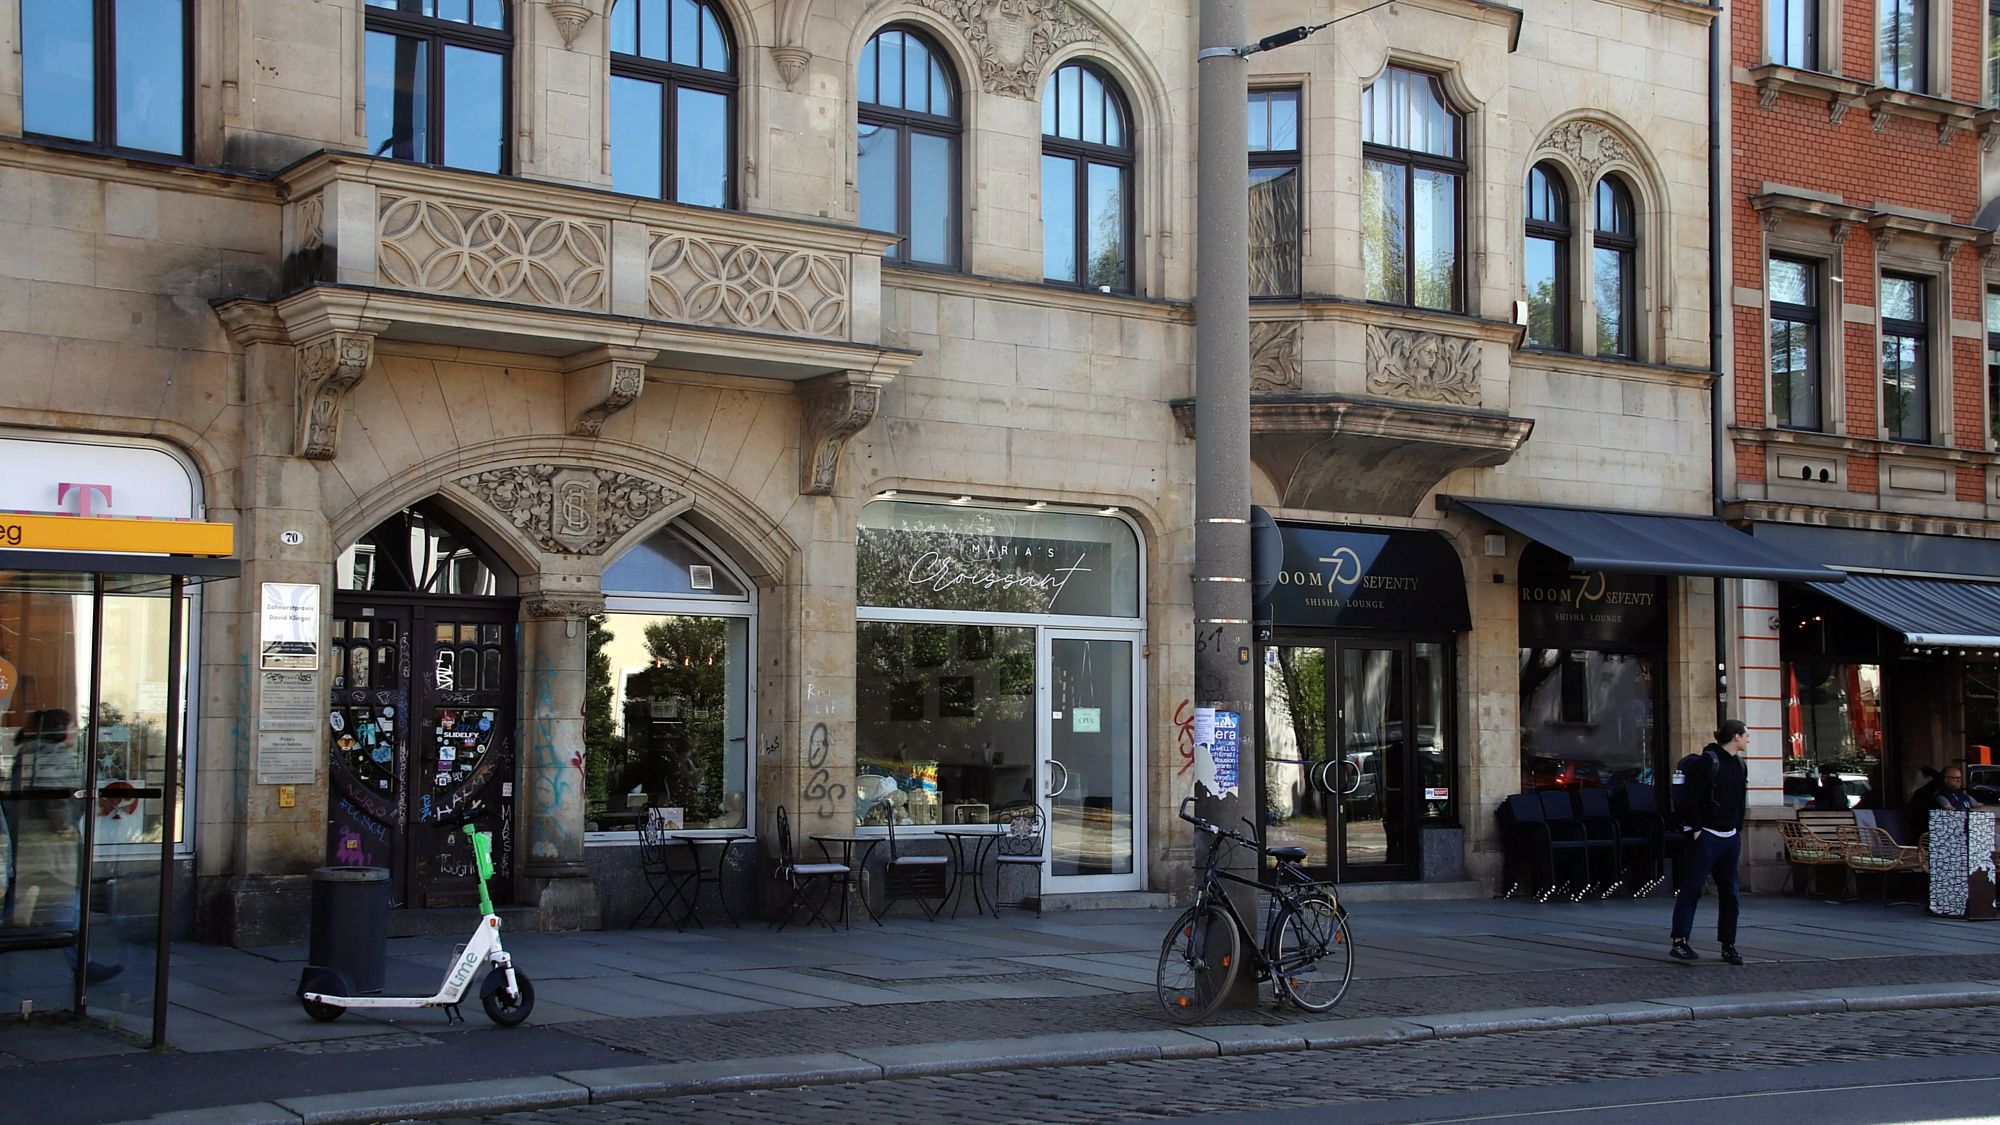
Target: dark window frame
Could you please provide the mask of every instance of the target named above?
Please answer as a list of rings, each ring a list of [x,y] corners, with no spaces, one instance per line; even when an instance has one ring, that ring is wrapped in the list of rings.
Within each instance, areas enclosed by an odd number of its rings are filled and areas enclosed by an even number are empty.
[[[1636,360],[1640,356],[1637,290],[1637,274],[1640,256],[1639,217],[1637,194],[1629,184],[1615,175],[1606,175],[1599,180],[1593,191],[1593,217],[1592,246],[1594,252],[1610,252],[1622,255],[1618,313],[1622,347],[1607,352],[1599,339],[1597,355]],[[1598,219],[1602,213],[1602,205],[1598,198],[1608,189],[1622,196],[1630,225],[1630,231],[1606,230]],[[1614,196],[1613,214],[1618,213]],[[1593,283],[1593,299],[1596,295],[1596,287]],[[1601,309],[1599,327],[1601,332]]]
[[[1290,170],[1299,193],[1294,215],[1292,276],[1296,284],[1289,292],[1258,294],[1253,287],[1251,297],[1252,301],[1279,301],[1298,300],[1303,294],[1303,247],[1305,199],[1303,179],[1303,120],[1304,95],[1302,87],[1295,85],[1252,88],[1248,94],[1253,101],[1260,96],[1288,94],[1292,96],[1296,122],[1294,144],[1291,149],[1275,149],[1268,147],[1248,152],[1248,162],[1250,170],[1267,169]]]
[[[1122,148],[1044,133],[1041,137],[1040,157],[1055,156],[1070,159],[1076,169],[1071,199],[1075,221],[1076,276],[1073,280],[1049,277],[1045,267],[1043,284],[1087,292],[1104,291],[1089,281],[1089,227],[1087,222],[1088,176],[1091,164],[1113,167],[1119,172],[1125,254],[1123,277],[1108,289],[1113,295],[1136,295],[1136,209],[1133,192],[1136,179],[1135,119],[1122,85],[1104,68],[1084,57],[1067,62],[1050,73],[1044,84],[1044,98],[1050,88],[1058,88],[1063,70],[1076,68],[1094,75],[1121,116]],[[1046,215],[1047,202],[1045,198],[1042,211]]]
[[[445,49],[448,45],[501,55],[501,97],[499,174],[513,175],[513,93],[514,3],[502,2],[503,28],[497,29],[373,5],[364,1],[364,53],[366,31],[426,40],[426,154],[421,158],[404,159],[372,151],[368,155],[436,167],[452,167],[443,162],[448,125],[444,78]]]
[[[180,0],[182,33],[181,152],[177,153],[120,145],[117,140],[117,101],[118,85],[115,0],[92,0],[92,86],[94,102],[91,140],[32,131],[25,128],[26,108],[23,104],[23,136],[36,140],[63,146],[77,146],[93,150],[184,163],[193,162],[195,67],[195,12],[200,0]],[[22,13],[16,8],[16,41],[24,40],[19,24]],[[21,41],[22,73],[26,72],[26,42]]]
[[[1771,63],[1802,70],[1821,71],[1820,32],[1820,0],[1763,0],[1765,9],[1765,53]],[[1789,30],[1795,22],[1802,24],[1803,60],[1792,58],[1788,52],[1779,49],[1789,44]],[[1774,26],[1783,27],[1787,33],[1782,40],[1774,41],[1770,34]],[[1778,13],[1778,20],[1771,19],[1774,12]]]
[[[1404,254],[1404,302],[1369,300],[1390,307],[1462,313],[1466,305],[1466,184],[1469,164],[1464,157],[1444,157],[1409,149],[1398,148],[1363,140],[1363,170],[1370,160],[1403,166],[1404,212],[1406,219]],[[1417,264],[1414,241],[1415,186],[1417,170],[1447,173],[1454,178],[1454,230],[1452,298],[1449,308],[1435,309],[1417,303]],[[1452,151],[1463,154],[1466,146],[1466,114],[1453,107],[1440,73],[1392,64],[1364,90],[1364,95],[1393,71],[1401,70],[1427,79],[1435,84],[1436,97],[1451,121],[1453,133]]]
[[[1877,25],[1874,36],[1876,51],[1876,81],[1879,86],[1921,94],[1929,94],[1931,86],[1931,69],[1929,65],[1929,49],[1931,42],[1932,0],[1877,0]],[[1900,11],[1906,7],[1916,14],[1913,24],[1915,44],[1906,43],[1900,36],[1888,36],[1884,15],[1891,11]],[[1915,65],[1914,85],[1905,86],[1894,80],[1899,74],[1906,54],[1913,54]]]
[[[1554,343],[1542,344],[1524,342],[1523,346],[1540,350],[1567,352],[1574,347],[1571,320],[1571,307],[1574,302],[1572,252],[1574,237],[1574,208],[1567,178],[1560,167],[1552,162],[1543,161],[1530,168],[1524,199],[1524,247],[1528,239],[1540,239],[1555,243],[1555,291],[1552,298]],[[1550,186],[1556,219],[1539,219],[1534,216],[1534,182],[1539,173]],[[1529,293],[1529,300],[1532,307],[1533,294]]]
[[[1982,307],[1982,314],[1985,320],[1987,353],[1986,362],[1986,449],[2000,451],[2000,323],[1986,313],[1986,307],[2000,300],[2000,286],[1984,289],[1982,296],[1987,305]]]
[[[1878,390],[1881,399],[1879,424],[1887,440],[1911,444],[1931,444],[1935,439],[1932,395],[1930,303],[1934,279],[1924,275],[1885,270],[1881,273],[1877,293],[1880,333],[1877,350]],[[1908,437],[1890,430],[1888,412],[1888,373],[1881,365],[1883,347],[1891,338],[1913,340],[1915,344],[1916,366],[1913,396],[1922,399],[1918,415],[1923,432],[1921,437]],[[1909,282],[1916,286],[1916,307],[1922,319],[1891,318],[1880,311],[1881,283],[1891,280]]]
[[[861,98],[857,92],[857,141],[859,126],[872,125],[898,129],[897,153],[898,199],[896,222],[900,241],[884,253],[884,263],[907,268],[962,272],[964,256],[963,183],[963,125],[964,85],[937,38],[915,24],[891,23],[875,30],[864,47],[874,46],[885,32],[899,32],[920,42],[945,74],[956,113],[950,117],[882,105]],[[912,189],[911,136],[915,132],[948,140],[952,173],[949,228],[946,233],[949,261],[941,263],[912,258],[908,252],[912,233],[911,205]]]
[[[1825,383],[1823,329],[1820,311],[1820,282],[1825,265],[1824,261],[1789,253],[1774,252],[1767,255],[1766,284],[1768,288],[1771,262],[1781,261],[1801,267],[1807,272],[1807,294],[1812,300],[1809,305],[1771,299],[1768,303],[1765,334],[1767,391],[1771,392],[1772,416],[1777,417],[1774,368],[1775,354],[1770,347],[1771,329],[1779,321],[1805,327],[1807,341],[1805,373],[1813,388],[1815,421],[1812,425],[1803,425],[1793,421],[1779,421],[1778,428],[1803,432],[1825,432]]]
[[[659,83],[661,87],[661,193],[657,197],[641,196],[689,206],[706,206],[682,202],[677,198],[678,178],[678,104],[677,91],[684,87],[725,97],[727,149],[724,154],[725,183],[722,210],[734,210],[739,207],[738,186],[739,119],[741,78],[737,64],[742,58],[742,47],[724,8],[711,0],[693,0],[698,8],[707,9],[714,18],[729,57],[730,70],[718,71],[608,49],[608,75]],[[636,3],[640,0],[613,0],[615,4]],[[615,123],[612,128],[611,143],[617,144]],[[610,8],[605,15],[607,30],[612,18]]]
[[[1983,104],[1990,108],[2000,107],[2000,0],[1988,0],[1985,12],[1986,21],[1982,31],[1982,68],[1985,84]]]

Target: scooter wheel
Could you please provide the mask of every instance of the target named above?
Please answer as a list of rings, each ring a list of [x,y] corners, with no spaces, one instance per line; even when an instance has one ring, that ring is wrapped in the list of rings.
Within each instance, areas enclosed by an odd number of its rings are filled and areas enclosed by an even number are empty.
[[[309,992],[337,995],[346,995],[348,990],[344,976],[336,971],[319,970],[308,973],[300,985],[299,998],[305,1013],[315,1021],[330,1022],[338,1019],[347,1010],[344,1006],[307,998],[305,994]]]
[[[482,988],[482,1005],[486,1013],[495,1024],[503,1028],[516,1027],[527,1019],[534,1007],[534,991],[531,981],[518,966],[513,971],[518,990],[518,995],[508,997],[506,990],[506,971],[498,968],[491,970]]]

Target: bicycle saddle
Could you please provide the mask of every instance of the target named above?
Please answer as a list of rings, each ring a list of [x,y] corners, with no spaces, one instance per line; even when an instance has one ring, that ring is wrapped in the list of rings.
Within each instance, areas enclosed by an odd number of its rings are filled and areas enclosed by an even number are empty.
[[[1272,858],[1288,862],[1301,862],[1307,857],[1306,848],[1283,846],[1265,848],[1265,853]]]

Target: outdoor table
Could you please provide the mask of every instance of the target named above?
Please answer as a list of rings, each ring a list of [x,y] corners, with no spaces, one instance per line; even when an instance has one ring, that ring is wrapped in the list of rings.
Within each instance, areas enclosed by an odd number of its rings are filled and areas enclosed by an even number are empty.
[[[713,884],[716,888],[715,895],[726,918],[733,927],[741,928],[729,907],[723,883],[723,872],[730,849],[737,844],[755,840],[752,834],[736,832],[723,834],[682,832],[666,834],[666,841],[684,843],[688,848],[695,874],[692,893],[685,896],[686,909],[675,924],[678,931],[689,921],[703,926],[697,914],[702,885]],[[700,849],[703,844],[716,844],[715,861],[712,871],[703,866]],[[677,900],[684,897],[676,893]]]
[[[985,862],[1003,833],[996,826],[969,827],[938,828],[934,834],[945,840],[952,854],[954,880],[950,894],[952,901],[952,917],[956,917],[957,911],[962,902],[965,877],[970,876],[977,913],[985,913],[987,909],[983,888]],[[969,864],[967,859],[966,848],[968,842],[976,842]]]
[[[841,863],[849,869],[841,906],[841,922],[851,929],[848,901],[858,892],[862,870],[874,849],[887,838],[881,835],[834,834],[816,834],[811,837],[829,861]],[[879,914],[868,903],[863,894],[860,900],[874,922],[880,926]],[[832,852],[836,845],[841,851],[837,859]],[[856,859],[856,846],[860,847],[858,863]]]

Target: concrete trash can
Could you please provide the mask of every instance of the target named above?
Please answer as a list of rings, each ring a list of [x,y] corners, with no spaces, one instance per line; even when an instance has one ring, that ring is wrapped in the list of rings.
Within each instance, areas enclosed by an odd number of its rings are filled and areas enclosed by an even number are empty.
[[[387,925],[391,886],[389,869],[377,867],[329,866],[312,871],[308,965],[335,969],[344,974],[357,994],[381,993],[385,984]]]

